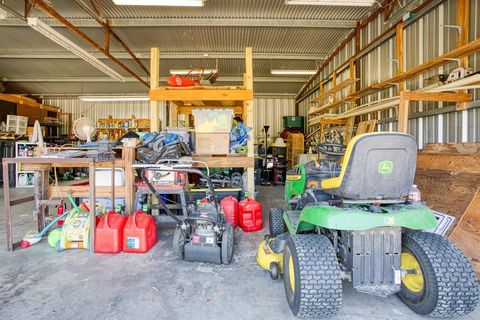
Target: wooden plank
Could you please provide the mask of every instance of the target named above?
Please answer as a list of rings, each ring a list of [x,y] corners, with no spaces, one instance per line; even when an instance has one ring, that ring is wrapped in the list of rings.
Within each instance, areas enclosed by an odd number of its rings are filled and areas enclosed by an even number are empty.
[[[219,101],[234,100],[238,101],[242,101],[253,100],[253,90],[233,89],[202,90],[191,89],[189,90],[165,90],[162,88],[158,88],[150,90],[150,100],[192,101],[204,100]]]
[[[48,197],[55,197],[53,198],[64,197],[68,193],[75,197],[89,197],[90,193],[90,189],[89,185],[83,186],[52,186],[54,185],[48,187]],[[96,186],[96,197],[103,197],[110,198],[112,193],[110,186],[106,187],[100,187]],[[115,198],[126,198],[126,187],[117,186],[115,189]]]
[[[474,271],[480,279],[480,201],[480,188],[479,188],[459,222],[449,238],[454,241],[457,245],[465,254],[471,263]]]
[[[458,154],[456,153],[465,154],[473,154],[477,153],[480,157],[480,142],[469,142],[467,143],[429,143],[425,144],[423,151],[422,149],[422,154],[428,153],[443,154],[441,153],[454,154]]]
[[[2,166],[3,174],[3,178],[4,184],[3,182],[4,205],[5,223],[6,245],[7,251],[13,251],[13,241],[12,224],[11,207],[10,203],[11,203],[10,199],[9,174],[8,162],[5,161],[4,157]]]
[[[339,84],[324,92],[310,101],[311,104],[323,100],[331,95],[335,94],[340,91],[354,84],[360,80],[361,79],[348,79],[343,81]]]
[[[253,164],[254,160],[254,135],[253,130],[250,134],[247,144],[248,151],[247,152],[248,158],[247,175],[247,189],[251,197],[254,197],[255,193],[254,174],[254,168]],[[253,91],[253,49],[247,46],[245,59],[246,69],[244,79],[244,83],[246,90]],[[254,107],[252,98],[244,102],[244,111],[245,119],[247,127],[254,128]]]
[[[405,91],[400,92],[400,98],[399,102],[398,111],[397,130],[398,132],[407,133],[408,131],[408,123],[409,109],[409,105],[410,101],[405,97]]]
[[[235,157],[217,156],[193,155],[193,160],[200,161],[207,163],[208,167],[229,168],[254,168],[254,157],[249,157],[241,156]],[[204,167],[204,164],[196,164],[195,167]]]
[[[151,48],[150,65],[150,90],[153,90],[158,87],[160,83],[159,80],[160,67],[159,50],[158,48]],[[159,127],[159,123],[160,105],[159,101],[151,100],[150,103],[150,124],[152,132],[158,132],[160,128]]]
[[[399,97],[394,97],[382,100],[381,101],[356,107],[343,113],[337,115],[334,119],[344,119],[355,116],[366,114],[373,112],[388,109],[397,106],[399,103]]]
[[[127,216],[134,212],[135,185],[135,170],[131,167],[135,161],[135,155],[136,149],[131,147],[124,147],[122,154],[123,158],[125,162],[125,212]]]
[[[357,97],[354,95],[349,95],[339,100],[334,102],[330,104],[323,105],[319,107],[313,109],[309,111],[309,115],[318,113],[332,109],[337,109],[335,108],[341,105],[341,104],[349,102],[356,99]]]
[[[422,200],[431,208],[436,211],[456,217],[455,226],[467,208],[476,191],[480,185],[480,174],[465,173],[459,172],[453,172],[442,170],[425,169],[417,167],[415,179],[415,184],[417,184],[422,196]],[[454,230],[454,225],[450,231]]]
[[[404,95],[404,99],[414,101],[434,101],[455,102],[468,102],[472,101],[472,95],[466,93],[434,92],[412,91],[403,91],[400,93]]]
[[[404,66],[404,60],[403,47],[404,43],[403,36],[403,21],[402,21],[397,24],[396,29],[396,48],[397,70],[397,75],[401,75],[405,71]],[[404,84],[402,81],[399,85],[399,89],[401,92],[404,88]]]
[[[480,174],[480,156],[475,154],[471,155],[457,154],[435,154],[423,153],[419,152],[417,158],[417,168],[441,170],[452,172],[458,172],[474,174]]]

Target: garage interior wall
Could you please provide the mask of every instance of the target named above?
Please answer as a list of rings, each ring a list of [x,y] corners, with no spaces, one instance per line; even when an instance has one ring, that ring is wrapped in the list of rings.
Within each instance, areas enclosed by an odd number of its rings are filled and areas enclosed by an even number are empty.
[[[408,123],[409,133],[416,137],[420,150],[427,143],[458,142],[467,142],[480,141],[480,89],[468,91],[473,95],[473,101],[468,106],[467,110],[455,112],[455,104],[430,102],[412,102],[410,108],[411,118]],[[407,21],[403,32],[404,42],[404,61],[406,71],[455,48],[456,42],[456,29],[444,27],[447,25],[456,25],[456,18],[457,2],[453,0],[447,1],[432,1],[431,9],[424,14],[417,16],[411,21]],[[363,88],[395,75],[396,65],[395,56],[395,34],[365,54],[359,61],[360,65],[360,86]],[[328,77],[330,73],[353,56],[355,43],[353,38],[334,58],[311,85],[310,94],[302,99],[299,105],[299,114],[307,118],[308,102],[318,95],[318,90],[311,90],[318,86],[319,81]],[[396,131],[396,109],[390,109],[359,117],[360,121],[372,119],[378,119],[377,131]],[[362,30],[361,35],[360,48],[364,47],[390,27],[384,20],[383,15],[379,15]],[[406,81],[406,90],[415,90],[423,87],[425,79],[437,74],[447,74],[457,67],[457,63],[453,61],[438,68]],[[470,0],[469,42],[480,37],[480,0]],[[396,96],[398,91],[393,87],[361,99],[361,104],[391,97]],[[480,71],[480,53],[469,56],[469,66],[475,71]],[[337,74],[337,81],[342,81],[349,76],[348,69],[341,73]],[[346,111],[346,107],[340,107],[338,113]]]
[[[111,115],[114,118],[130,118],[133,114],[137,119],[144,118],[149,118],[149,101],[143,101],[107,102],[86,102],[76,98],[57,98],[53,99],[44,99],[42,103],[56,106],[60,108],[62,112],[72,113],[72,119],[75,120],[83,115],[96,121],[102,118],[107,118]],[[261,131],[264,125],[270,125],[269,135],[273,137],[283,130],[283,116],[291,116],[295,115],[295,99],[291,98],[278,98],[271,97],[267,98],[254,98],[254,119],[255,119],[253,131],[256,137],[261,137]],[[161,102],[161,110],[160,119],[166,119],[166,109],[163,102]],[[161,128],[165,127],[163,123]]]

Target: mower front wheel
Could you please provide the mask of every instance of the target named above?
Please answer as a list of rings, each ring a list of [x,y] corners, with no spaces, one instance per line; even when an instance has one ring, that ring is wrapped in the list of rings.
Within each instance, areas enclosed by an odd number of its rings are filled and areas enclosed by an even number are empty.
[[[424,232],[411,231],[403,234],[402,244],[401,267],[409,273],[403,277],[401,291],[398,295],[405,304],[416,313],[427,316],[450,318],[472,312],[478,304],[479,294],[479,287],[476,277],[469,262],[461,250],[446,238],[436,234]]]
[[[270,235],[271,237],[275,237],[286,232],[286,226],[283,217],[283,210],[278,208],[271,208],[269,214],[269,229]]]
[[[234,245],[234,231],[233,227],[230,223],[226,223],[225,225],[225,229],[222,235],[221,257],[222,263],[225,264],[229,264],[231,263],[233,259]]]
[[[283,263],[284,286],[288,303],[294,315],[304,318],[320,318],[333,316],[338,313],[342,303],[342,284],[341,273],[335,251],[327,237],[317,234],[307,234],[305,235],[295,235],[291,236],[287,239],[284,252]]]

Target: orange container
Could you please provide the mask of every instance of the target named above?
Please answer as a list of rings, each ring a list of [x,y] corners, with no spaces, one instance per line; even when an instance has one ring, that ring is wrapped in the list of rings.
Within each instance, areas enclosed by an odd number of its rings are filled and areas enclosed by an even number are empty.
[[[102,217],[100,221],[97,225],[95,232],[95,238],[94,251],[97,253],[117,253],[122,251],[123,243],[124,226],[125,226],[127,220],[125,216],[118,214],[113,210],[108,212]]]
[[[150,215],[144,214],[141,210],[137,210],[132,216],[128,217],[124,230],[123,235],[123,251],[133,253],[144,253],[148,251],[157,241],[156,232],[156,226],[153,217]]]

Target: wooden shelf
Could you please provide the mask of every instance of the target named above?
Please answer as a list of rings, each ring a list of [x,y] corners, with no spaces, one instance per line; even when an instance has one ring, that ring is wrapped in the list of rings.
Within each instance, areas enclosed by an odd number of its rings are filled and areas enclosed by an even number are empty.
[[[213,167],[220,168],[254,168],[254,156],[234,155],[219,156],[205,155],[197,155],[192,155],[193,160],[198,161],[202,161],[207,163],[208,167],[213,168]],[[205,165],[201,164],[196,164],[195,167],[205,167]]]
[[[330,124],[342,125],[346,124],[346,120],[339,119],[333,118],[324,118],[318,117],[311,120],[308,125],[311,127],[314,127],[319,125]]]
[[[253,90],[248,90],[243,87],[236,87],[214,86],[212,87],[189,87],[185,88],[169,87],[159,87],[150,91],[150,99],[154,101],[162,100],[167,101],[173,101],[178,107],[228,107],[243,106],[243,101],[248,101],[253,99]]]
[[[352,85],[359,81],[361,79],[354,78],[356,79],[348,79],[342,82],[336,86],[322,93],[309,102],[309,103],[313,104],[325,99],[326,98],[331,95],[335,94],[351,85]]]
[[[358,97],[350,95],[340,100],[334,102],[330,104],[328,104],[315,108],[308,113],[309,115],[314,114],[325,111],[331,109],[333,109],[342,104],[345,103],[349,102],[356,99]]]

